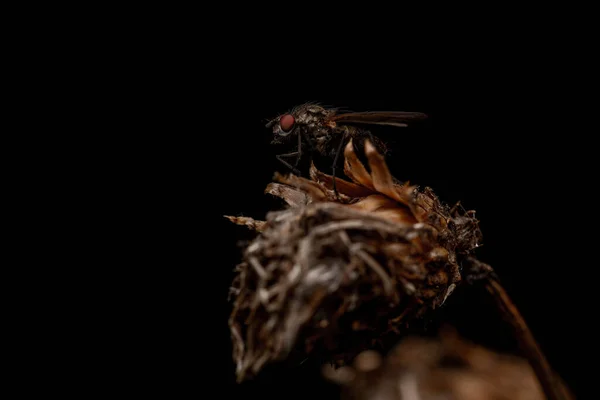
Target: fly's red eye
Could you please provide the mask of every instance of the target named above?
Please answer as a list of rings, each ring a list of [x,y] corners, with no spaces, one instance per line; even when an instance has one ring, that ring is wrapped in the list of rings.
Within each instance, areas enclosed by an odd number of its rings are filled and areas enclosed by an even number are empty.
[[[280,125],[281,129],[285,132],[289,132],[293,127],[295,123],[295,119],[292,115],[288,114],[284,115],[280,118]]]

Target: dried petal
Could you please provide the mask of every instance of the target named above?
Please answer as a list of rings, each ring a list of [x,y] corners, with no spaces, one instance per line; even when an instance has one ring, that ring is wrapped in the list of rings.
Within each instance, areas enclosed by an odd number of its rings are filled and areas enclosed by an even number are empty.
[[[327,199],[327,195],[322,187],[317,183],[304,178],[293,175],[284,176],[276,172],[274,179],[278,182],[286,184],[302,190],[305,192],[309,199],[313,202],[318,201],[322,201]]]
[[[344,172],[352,181],[369,189],[375,190],[372,181],[372,180],[369,174],[354,152],[354,147],[351,139],[349,141],[345,148],[344,154],[345,158],[344,167]]]
[[[356,198],[365,197],[374,193],[371,189],[365,187],[336,177],[336,188],[339,193],[352,198]],[[323,184],[328,190],[333,190],[333,176],[325,174],[320,171],[312,164],[310,171],[311,178],[315,181]]]
[[[270,183],[265,190],[265,194],[266,193],[282,198],[288,204],[293,207],[297,207],[307,205],[311,200],[304,191],[290,186],[277,183]]]
[[[264,229],[265,221],[256,220],[252,218],[248,217],[237,216],[229,216],[225,215],[224,217],[228,219],[235,224],[247,226],[250,229],[260,232]]]
[[[372,182],[375,189],[379,192],[384,194],[401,203],[408,204],[398,193],[395,189],[393,180],[383,156],[380,155],[370,141],[366,139],[365,144],[365,150],[371,169]]]

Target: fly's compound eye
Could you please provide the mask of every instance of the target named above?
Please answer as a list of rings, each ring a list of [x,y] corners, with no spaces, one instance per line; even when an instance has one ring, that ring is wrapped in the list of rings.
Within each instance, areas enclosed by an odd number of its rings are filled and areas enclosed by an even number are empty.
[[[279,122],[281,130],[284,132],[282,133],[288,134],[292,131],[295,125],[295,118],[290,114],[286,114],[281,117]]]

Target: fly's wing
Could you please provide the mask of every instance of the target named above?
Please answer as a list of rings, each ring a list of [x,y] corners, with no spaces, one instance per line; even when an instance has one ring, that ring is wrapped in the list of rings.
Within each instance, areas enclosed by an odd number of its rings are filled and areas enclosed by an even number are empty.
[[[374,111],[372,112],[357,112],[338,114],[331,117],[331,120],[339,124],[348,123],[356,123],[378,125],[386,125],[400,127],[406,127],[408,122],[418,121],[426,119],[428,115],[417,112],[410,112],[392,111],[388,112],[384,111]]]

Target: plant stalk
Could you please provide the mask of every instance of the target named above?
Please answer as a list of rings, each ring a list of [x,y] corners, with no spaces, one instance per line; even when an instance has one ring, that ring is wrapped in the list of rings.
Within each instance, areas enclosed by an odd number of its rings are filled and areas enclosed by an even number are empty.
[[[521,348],[532,367],[548,400],[573,400],[573,398],[560,379],[553,371],[521,314],[499,282],[491,276],[485,282],[485,288],[493,297],[504,318],[513,328],[518,342]]]

